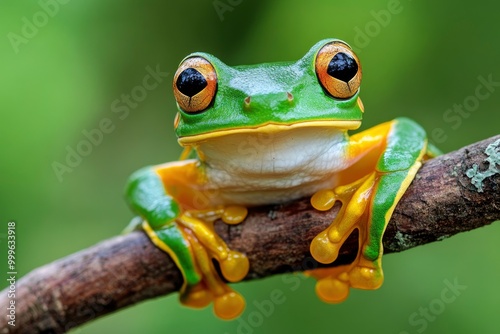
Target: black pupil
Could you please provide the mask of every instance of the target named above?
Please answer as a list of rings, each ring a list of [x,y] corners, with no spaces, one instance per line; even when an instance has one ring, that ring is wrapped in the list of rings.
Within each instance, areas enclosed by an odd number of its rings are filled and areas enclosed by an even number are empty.
[[[188,97],[192,97],[203,90],[207,86],[207,82],[203,75],[200,72],[193,68],[187,68],[177,77],[176,85],[179,91]]]
[[[335,78],[343,81],[347,83],[355,76],[358,70],[358,65],[353,57],[343,52],[339,52],[333,57],[328,66],[327,73],[331,76]]]

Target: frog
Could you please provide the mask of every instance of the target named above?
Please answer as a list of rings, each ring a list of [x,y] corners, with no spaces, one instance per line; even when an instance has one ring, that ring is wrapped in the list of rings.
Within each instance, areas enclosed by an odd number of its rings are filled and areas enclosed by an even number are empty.
[[[332,38],[319,41],[300,60],[252,65],[229,66],[211,54],[196,51],[184,58],[175,72],[172,85],[177,107],[173,126],[179,143],[184,149],[178,161],[145,167],[132,174],[126,186],[126,200],[140,218],[135,224],[146,233],[152,243],[171,257],[181,272],[184,281],[180,290],[180,302],[188,307],[203,308],[212,303],[215,315],[226,320],[237,318],[245,308],[245,299],[227,284],[242,281],[248,274],[250,263],[245,254],[229,247],[214,229],[214,222],[220,220],[229,225],[239,224],[247,218],[249,208],[265,205],[278,205],[307,197],[315,210],[329,212],[337,202],[341,205],[338,213],[329,226],[310,242],[310,254],[319,264],[332,264],[337,258],[341,247],[353,231],[357,230],[359,247],[356,257],[351,263],[333,267],[325,266],[305,273],[317,279],[315,291],[321,300],[330,303],[340,303],[348,297],[351,288],[370,290],[379,289],[384,279],[382,267],[383,235],[396,205],[414,178],[423,161],[438,154],[428,143],[426,134],[422,127],[410,119],[401,117],[350,135],[348,131],[357,130],[361,125],[364,107],[359,95],[362,76],[361,62],[350,45],[341,40]]]

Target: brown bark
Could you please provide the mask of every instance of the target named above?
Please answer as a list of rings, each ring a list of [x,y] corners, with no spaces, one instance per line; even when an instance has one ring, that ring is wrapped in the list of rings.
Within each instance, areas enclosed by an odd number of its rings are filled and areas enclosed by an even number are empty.
[[[168,256],[153,246],[142,232],[134,232],[128,235],[116,237],[34,270],[18,281],[16,289],[16,327],[7,325],[7,317],[1,316],[0,323],[1,333],[61,333],[98,317],[146,299],[177,291],[182,284],[180,272]],[[499,141],[493,151],[500,152],[500,135],[426,162],[396,208],[384,236],[385,253],[399,252],[420,245],[443,239],[458,233],[474,229],[500,219],[500,174],[490,167],[491,175],[484,180],[482,193],[474,186],[466,172],[476,164],[481,172],[490,168],[485,150],[489,144]],[[248,255],[251,265],[250,271],[246,279],[253,279],[290,271],[299,271],[316,266],[309,253],[309,243],[315,235],[328,226],[337,213],[338,205],[325,214],[312,209],[307,198],[286,205],[263,207],[251,210],[247,219],[240,225],[230,226],[217,221],[216,230],[229,246]],[[349,238],[338,259],[333,265],[346,262],[356,253],[357,245],[355,238]],[[0,309],[5,310],[9,302],[6,290],[0,293]]]

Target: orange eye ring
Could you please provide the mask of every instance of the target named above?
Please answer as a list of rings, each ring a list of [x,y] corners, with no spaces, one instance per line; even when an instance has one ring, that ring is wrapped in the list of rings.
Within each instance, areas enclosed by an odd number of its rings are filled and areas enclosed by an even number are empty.
[[[315,66],[316,73],[319,81],[322,86],[332,97],[340,99],[347,99],[355,95],[360,86],[362,74],[361,66],[359,60],[353,51],[346,44],[339,42],[331,42],[322,47],[319,51],[316,57]]]
[[[214,68],[211,63],[202,57],[196,56],[187,59],[183,61],[175,73],[173,81],[173,89],[175,98],[180,108],[184,111],[190,113],[196,113],[205,110],[212,102],[217,90],[217,76]]]

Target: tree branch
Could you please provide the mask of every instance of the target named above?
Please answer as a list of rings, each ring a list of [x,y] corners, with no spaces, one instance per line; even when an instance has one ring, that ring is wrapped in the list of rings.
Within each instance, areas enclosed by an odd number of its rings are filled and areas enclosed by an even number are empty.
[[[181,287],[182,279],[179,271],[167,255],[153,246],[141,231],[103,241],[94,246],[34,270],[18,281],[16,287],[16,327],[9,326],[5,315],[0,318],[1,333],[61,333],[96,318],[143,300],[175,292]],[[487,225],[500,218],[500,172],[495,168],[500,162],[500,139],[499,135],[426,162],[396,208],[384,236],[385,253],[399,252],[410,248],[446,238],[455,234]],[[327,227],[338,211],[338,205],[327,213],[315,211],[310,205],[308,198],[284,205],[251,209],[247,219],[241,225],[231,226],[218,222],[214,225],[217,231],[230,247],[248,254],[251,266],[247,280],[290,271],[299,271],[317,266],[309,255],[309,244],[315,235]],[[353,258],[357,249],[357,240],[349,238],[334,266]],[[0,309],[6,310],[10,302],[5,288],[0,294]],[[483,192],[477,190],[482,177]],[[475,174],[475,185],[470,180]],[[486,170],[490,173],[480,173]]]

